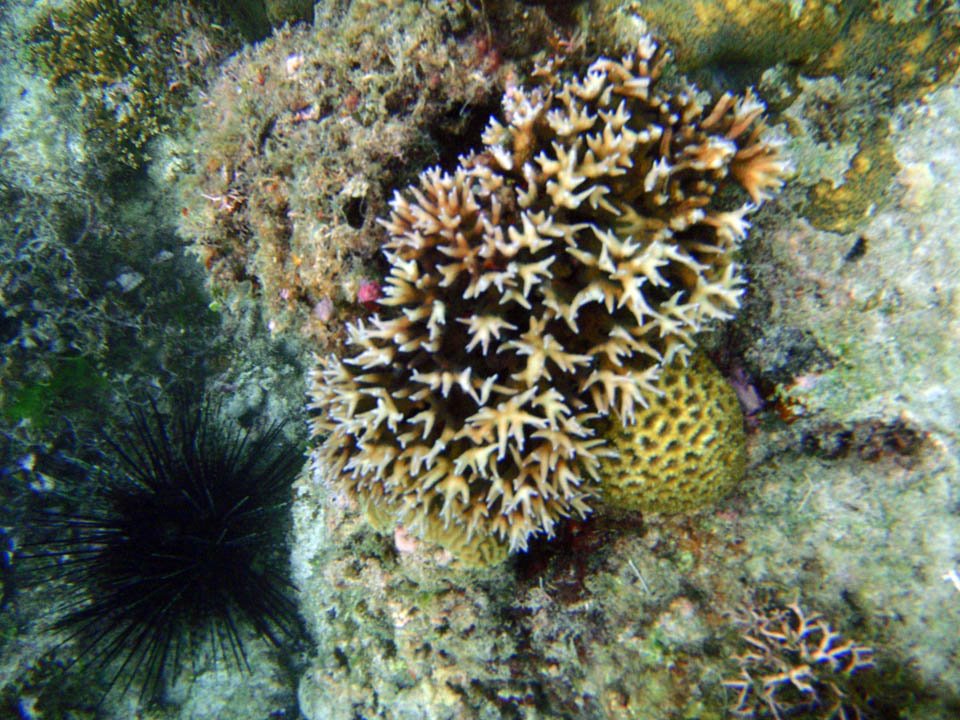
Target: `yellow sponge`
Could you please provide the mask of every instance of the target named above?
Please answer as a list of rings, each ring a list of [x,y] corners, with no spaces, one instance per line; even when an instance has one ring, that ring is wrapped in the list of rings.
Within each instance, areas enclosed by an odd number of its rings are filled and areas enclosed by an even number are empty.
[[[736,394],[713,364],[703,354],[696,354],[686,367],[676,363],[663,371],[657,386],[663,395],[651,399],[649,406],[636,412],[636,423],[631,426],[616,425],[605,434],[616,455],[602,464],[602,499],[610,508],[651,513],[676,513],[694,510],[718,500],[742,478],[746,463],[745,440],[742,412]]]

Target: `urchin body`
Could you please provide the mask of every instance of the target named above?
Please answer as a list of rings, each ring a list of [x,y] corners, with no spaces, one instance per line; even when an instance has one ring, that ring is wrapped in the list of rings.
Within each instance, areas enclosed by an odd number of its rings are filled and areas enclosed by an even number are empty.
[[[107,687],[139,685],[142,698],[152,699],[162,691],[164,679],[205,642],[211,642],[216,655],[240,667],[247,665],[244,638],[252,630],[275,645],[297,632],[297,615],[282,553],[290,484],[303,461],[299,451],[282,440],[280,426],[272,426],[256,437],[225,424],[217,411],[204,404],[179,406],[169,423],[153,404],[150,411],[132,410],[130,432],[106,439],[119,457],[118,470],[96,478],[99,485],[85,511],[44,513],[37,520],[49,533],[32,556],[50,561],[45,570],[66,581],[66,595],[54,627],[76,643],[77,663],[105,670]]]

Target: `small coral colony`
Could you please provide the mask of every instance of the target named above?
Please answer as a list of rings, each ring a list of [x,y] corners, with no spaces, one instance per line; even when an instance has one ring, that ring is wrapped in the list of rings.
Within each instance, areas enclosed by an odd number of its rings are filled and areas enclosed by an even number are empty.
[[[634,53],[619,61],[599,59],[580,77],[566,77],[556,59],[534,70],[531,87],[510,87],[503,98],[503,120],[490,119],[479,150],[465,155],[451,173],[432,168],[392,200],[384,252],[390,267],[376,313],[349,326],[347,352],[322,358],[312,375],[311,400],[314,468],[327,483],[355,498],[379,527],[402,526],[469,565],[490,564],[526,547],[532,535],[552,535],[562,518],[588,515],[597,503],[639,510],[685,509],[715,499],[740,477],[744,464],[742,418],[733,393],[695,347],[695,335],[737,311],[744,281],[734,255],[749,226],[745,217],[780,187],[785,166],[774,144],[763,139],[763,104],[750,93],[707,101],[691,86],[670,93],[657,85],[669,55],[653,38],[644,35]]]

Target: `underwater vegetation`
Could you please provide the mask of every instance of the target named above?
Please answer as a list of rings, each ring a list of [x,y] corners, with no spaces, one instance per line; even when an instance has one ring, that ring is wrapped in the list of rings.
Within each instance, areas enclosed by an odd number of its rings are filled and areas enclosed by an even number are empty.
[[[131,405],[129,430],[104,437],[117,459],[117,470],[94,473],[95,486],[80,502],[53,497],[31,519],[33,539],[24,544],[23,556],[33,585],[48,581],[62,595],[52,627],[76,653],[68,665],[104,673],[104,696],[117,686],[123,693],[138,685],[141,701],[157,699],[182,665],[205,647],[221,660],[243,670],[247,665],[246,643],[253,634],[277,646],[298,634],[298,617],[283,553],[290,484],[302,465],[301,450],[282,439],[282,425],[274,424],[257,433],[224,423],[217,406],[193,400],[183,392],[168,419],[151,399],[146,409]]]
[[[3,350],[0,366],[0,414],[12,425],[25,416],[44,423],[52,418],[40,411],[51,407],[51,381],[58,373],[47,368],[52,365],[67,367],[71,380],[60,384],[65,388],[86,388],[95,377],[88,366],[70,373],[70,365],[91,365],[91,359],[105,352],[108,341],[104,318],[119,311],[99,289],[95,279],[90,278],[76,244],[58,243],[50,237],[70,236],[70,222],[57,217],[55,211],[43,205],[43,196],[11,189],[0,176],[0,237],[4,238],[0,246],[0,340]]]
[[[303,341],[304,353],[337,351],[346,336],[345,324],[366,313],[358,294],[364,284],[381,276],[385,269],[380,252],[384,232],[376,220],[389,213],[388,200],[395,188],[408,185],[422,167],[447,159],[452,162],[474,140],[501,97],[506,78],[516,73],[517,61],[543,49],[543,39],[556,32],[539,7],[510,3],[483,4],[494,16],[488,17],[475,2],[410,3],[355,0],[345,3],[317,3],[315,24],[280,28],[258,45],[246,47],[227,62],[196,110],[197,128],[183,155],[189,170],[181,183],[180,232],[209,274],[213,295],[227,308],[242,298],[254,298],[274,335]],[[508,32],[523,23],[523,32]]]
[[[58,180],[72,180],[72,195],[60,194],[57,187],[25,190],[0,170],[0,423],[0,456],[8,464],[43,447],[44,454],[72,447],[77,427],[98,426],[119,397],[138,397],[146,386],[196,376],[216,335],[210,331],[219,319],[208,309],[209,298],[204,291],[202,275],[191,258],[182,256],[170,228],[157,222],[148,232],[124,216],[124,208],[104,197],[92,198],[93,189],[65,172]]]
[[[286,22],[293,23],[299,21],[312,19],[314,2],[310,0],[214,0],[207,3],[226,13],[241,30],[248,40],[261,40],[269,35],[272,29]]]
[[[210,277],[215,296],[230,299],[237,294],[256,293],[272,330],[295,329],[325,350],[341,339],[343,318],[353,316],[358,285],[370,271],[369,260],[376,246],[374,218],[385,209],[386,188],[397,181],[398,157],[419,162],[429,149],[418,135],[446,109],[438,93],[425,86],[425,77],[441,77],[446,68],[471,68],[465,45],[440,41],[438,25],[457,20],[433,7],[417,22],[395,14],[411,12],[380,4],[366,12],[353,3],[344,19],[327,19],[325,32],[305,27],[287,28],[237,56],[209,91],[210,101],[200,111],[194,171],[185,184],[181,234],[190,241]],[[483,92],[481,82],[463,83],[463,96],[450,98],[449,103],[466,102],[474,91]],[[410,37],[393,37],[388,30],[395,21],[413,27]]]
[[[213,282],[213,308],[263,342],[293,343],[274,354],[252,351],[230,330],[197,332],[195,308],[211,301],[203,292],[181,307],[183,323],[139,322],[125,333],[137,359],[174,357],[173,332],[219,338],[218,385],[239,387],[236,405],[256,406],[240,376],[272,402],[281,383],[299,406],[301,368],[282,375],[284,355],[339,352],[346,324],[363,317],[361,336],[406,317],[425,339],[414,349],[373,338],[339,358],[357,389],[358,406],[336,408],[336,422],[354,423],[347,477],[325,485],[323,462],[297,485],[300,604],[318,643],[308,671],[298,673],[300,711],[307,717],[565,717],[667,720],[747,715],[958,718],[957,679],[956,504],[956,362],[947,340],[956,336],[955,225],[956,88],[927,97],[957,66],[955,8],[929,23],[941,2],[742,0],[546,3],[511,0],[423,3],[346,0],[318,4],[318,27],[284,28],[223,66],[195,106],[162,121],[204,128],[181,157],[165,129],[148,139],[150,177],[171,181],[194,158],[178,208],[153,206],[142,232],[67,234],[65,247],[10,243],[3,275],[1,419],[28,440],[57,433],[58,445],[11,449],[0,481],[36,499],[31,483],[70,444],[72,428],[97,420],[85,396],[109,394],[130,366],[115,367],[121,322],[165,291],[180,301],[168,253],[144,252],[148,224],[175,214]],[[695,263],[750,278],[750,290],[722,308],[737,321],[703,319],[711,339],[690,332],[688,361],[663,362],[669,350],[656,325],[672,290],[691,295],[698,270],[670,258],[638,287],[652,319],[631,326],[628,306],[590,299],[575,310],[576,331],[547,304],[546,289],[571,306],[570,288],[611,279],[594,226],[619,235],[614,216],[589,196],[576,207],[561,207],[537,158],[560,159],[555,143],[582,168],[590,144],[574,142],[610,126],[593,101],[575,98],[595,127],[563,136],[550,126],[550,112],[577,121],[561,98],[570,67],[587,86],[579,56],[531,77],[525,69],[552,49],[617,58],[637,44],[625,17],[638,6],[677,58],[651,85],[654,96],[681,94],[683,73],[718,96],[756,86],[798,172],[784,196],[748,219],[756,226],[713,259],[692,252]],[[461,212],[470,193],[488,227],[524,233],[523,217],[542,213],[558,226],[591,225],[564,238],[540,234],[547,247],[481,257],[477,277],[500,276],[474,297],[457,296],[465,270],[447,285],[426,287],[459,259],[411,241],[416,233],[433,242],[437,183],[417,184],[415,172],[431,163],[450,172]],[[225,691],[272,672],[279,655],[239,621],[252,673],[188,671],[165,694],[161,716],[268,717],[256,701],[233,713],[215,708]],[[565,493],[523,466],[542,470],[546,433],[567,431],[576,452],[593,439],[597,471],[571,490],[593,514],[551,515],[553,538],[540,525],[541,487]],[[110,116],[138,77],[80,88],[73,74],[41,94],[71,144],[82,116],[97,122],[87,144],[115,148]],[[700,509],[738,482],[746,453],[736,401],[699,363],[704,345],[725,371],[740,370],[759,398],[748,436],[750,478],[726,502],[690,517],[651,517],[650,510]],[[438,489],[425,465],[408,477],[394,471],[449,428],[459,433],[435,457],[490,450],[488,462],[463,466],[466,491]],[[478,148],[472,164],[454,159],[478,134],[506,87],[515,102],[539,91],[544,110],[529,133],[500,113],[507,139]],[[470,413],[504,411],[531,387],[565,396],[555,429],[543,406],[520,405],[533,419],[484,440]],[[626,422],[617,394],[599,414],[589,374],[617,362],[651,375]],[[801,608],[754,609],[766,623],[731,628],[730,610],[765,585],[804,600]],[[598,354],[578,365],[610,328],[643,326],[652,352]],[[535,527],[520,558],[467,576],[449,558],[489,565],[512,551],[506,529],[530,516]],[[397,402],[402,418],[358,430],[380,400],[373,392],[415,386],[424,396]],[[706,176],[717,187],[705,211],[736,212],[751,193],[733,177]],[[400,453],[383,472],[391,503],[374,502],[346,486],[358,478],[377,490],[371,458],[380,451]],[[392,236],[376,224],[394,187],[418,216]],[[484,16],[512,5],[534,16],[545,8],[561,25],[563,41],[518,14],[512,24]],[[38,177],[58,178],[71,204],[78,198],[56,160],[26,150]],[[875,648],[878,668],[847,671],[840,630],[859,649]],[[414,256],[420,272],[413,300],[396,306],[398,269]],[[230,643],[207,644],[202,629],[181,635],[184,653],[230,654]],[[526,209],[517,202],[528,152],[541,195]],[[13,612],[0,625],[3,659],[16,657],[17,631]],[[586,177],[570,194],[604,185],[620,199],[619,178]],[[637,166],[681,145],[673,137],[647,149]],[[903,692],[885,673],[898,665],[916,673]],[[70,675],[73,685],[122,665],[123,652],[108,666]],[[505,323],[471,346],[482,316]],[[702,222],[672,233],[681,248],[704,229]],[[637,131],[640,101],[628,97],[626,130]],[[416,317],[417,308],[441,304],[447,321]],[[101,256],[112,241],[144,262]],[[598,262],[590,267],[567,251],[570,237]],[[411,420],[420,411],[436,414],[432,435]],[[72,510],[100,506],[96,482],[92,497],[65,505]],[[195,90],[175,81],[155,88],[182,97]],[[490,231],[462,223],[467,246]],[[549,265],[527,285],[521,272],[549,258]],[[699,127],[715,105],[698,91]],[[85,248],[104,259],[94,274],[83,264]],[[484,168],[504,180],[493,192],[482,186]],[[379,251],[384,238],[396,242],[397,265]],[[471,379],[496,375],[487,397]],[[819,628],[807,610],[821,609],[831,626]],[[471,537],[463,509],[480,513]],[[557,452],[560,473],[577,461]],[[394,358],[369,365],[371,349]],[[56,655],[83,646],[79,635]],[[274,6],[254,0],[230,8]]]
[[[785,166],[774,145],[763,139],[762,103],[753,95],[726,94],[704,107],[689,85],[672,92],[657,83],[670,55],[649,35],[642,35],[635,53],[619,61],[598,59],[582,77],[564,79],[557,59],[535,70],[535,87],[510,86],[503,99],[504,121],[490,120],[479,152],[467,154],[452,173],[430,168],[414,186],[394,196],[384,253],[389,266],[379,313],[349,326],[348,353],[322,359],[312,380],[314,459],[320,476],[364,505],[455,552],[471,542],[523,550],[532,534],[552,535],[559,520],[589,514],[608,446],[597,425],[608,416],[628,426],[659,391],[656,382],[664,367],[687,363],[697,333],[731,317],[739,305],[742,278],[732,256],[750,226],[745,217],[779,187]]]
[[[25,50],[26,57],[55,86],[75,88],[79,93],[85,131],[99,137],[100,143],[113,149],[120,162],[138,168],[147,158],[148,141],[182,123],[190,89],[202,80],[206,67],[236,47],[238,42],[231,32],[218,25],[202,2],[171,0],[157,3],[140,0],[77,0],[40,14],[30,31]]]

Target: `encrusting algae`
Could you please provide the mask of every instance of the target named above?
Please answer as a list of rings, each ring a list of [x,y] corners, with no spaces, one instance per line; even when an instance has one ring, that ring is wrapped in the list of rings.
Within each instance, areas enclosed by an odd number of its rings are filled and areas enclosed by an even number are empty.
[[[555,61],[536,70],[537,88],[510,87],[503,98],[505,122],[492,119],[483,135],[483,149],[465,156],[451,174],[434,168],[423,172],[418,185],[394,196],[384,253],[390,266],[379,313],[350,326],[347,355],[321,358],[312,376],[313,463],[322,479],[420,537],[437,542],[458,556],[496,557],[525,548],[531,534],[552,535],[560,519],[588,514],[599,491],[603,462],[614,450],[602,431],[609,419],[630,426],[658,394],[662,368],[688,362],[697,332],[733,315],[742,292],[742,277],[731,256],[750,225],[744,218],[780,186],[784,165],[774,146],[762,139],[764,106],[749,91],[743,98],[727,94],[705,107],[692,87],[670,93],[656,86],[668,55],[649,34],[642,36],[635,54],[618,61],[598,59],[581,78],[562,79]],[[470,545],[492,546],[494,552],[467,553]]]

